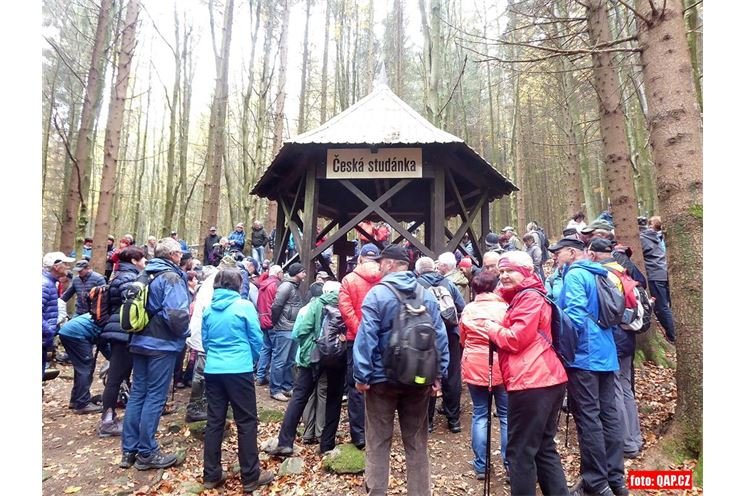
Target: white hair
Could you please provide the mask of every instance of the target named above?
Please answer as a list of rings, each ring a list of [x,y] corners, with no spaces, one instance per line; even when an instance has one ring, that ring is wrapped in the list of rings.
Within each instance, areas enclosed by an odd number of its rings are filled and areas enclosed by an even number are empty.
[[[155,257],[160,258],[166,258],[175,252],[181,252],[181,245],[176,241],[172,238],[168,237],[159,240],[156,246],[154,251]]]
[[[419,274],[421,274],[429,272],[433,272],[435,269],[434,259],[425,256],[420,258],[416,260],[415,265],[415,271]]]
[[[451,252],[447,252],[440,254],[437,261],[438,265],[441,265],[450,270],[454,269],[457,264],[455,255]]]
[[[327,281],[323,284],[322,289],[323,294],[334,292],[338,292],[339,291],[341,286],[340,282],[336,281]]]
[[[530,268],[532,272],[534,266],[533,259],[527,252],[521,251],[508,251],[503,254],[499,259],[506,259],[513,264],[523,267]]]
[[[269,268],[269,276],[278,276],[281,272],[282,274],[282,267],[278,265],[274,265]]]

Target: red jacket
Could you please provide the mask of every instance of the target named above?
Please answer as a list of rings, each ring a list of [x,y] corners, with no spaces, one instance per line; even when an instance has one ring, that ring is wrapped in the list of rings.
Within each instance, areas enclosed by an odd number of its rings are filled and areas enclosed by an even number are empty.
[[[508,305],[502,301],[500,296],[494,293],[483,293],[475,296],[474,301],[466,305],[461,315],[460,330],[460,342],[463,347],[462,360],[462,375],[463,381],[469,384],[481,386],[488,386],[488,373],[489,339],[486,322],[491,321],[502,322]],[[499,367],[497,354],[495,354],[492,370],[492,385],[502,385],[503,379]]]
[[[269,276],[259,284],[259,292],[257,300],[257,306],[261,329],[266,330],[272,329],[271,308],[276,296],[277,288],[281,281],[277,276]]]
[[[506,313],[502,324],[488,321],[489,337],[498,346],[499,364],[507,391],[525,390],[551,386],[567,382],[567,376],[564,368],[550,344],[551,334],[550,330],[551,308],[540,295],[532,291],[520,291],[529,288],[534,288],[545,294],[544,286],[534,273],[524,279],[519,288],[512,291],[500,290],[500,294],[510,305]]]
[[[357,265],[352,273],[348,274],[342,279],[338,302],[338,307],[347,329],[346,335],[347,341],[352,341],[356,338],[357,331],[361,321],[362,309],[361,311],[362,302],[369,291],[382,277],[377,263],[373,262],[365,262]]]

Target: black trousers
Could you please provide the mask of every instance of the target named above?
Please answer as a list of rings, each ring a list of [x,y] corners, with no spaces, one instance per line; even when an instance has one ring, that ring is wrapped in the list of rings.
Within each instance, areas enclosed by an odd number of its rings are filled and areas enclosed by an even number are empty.
[[[80,409],[86,406],[91,400],[90,387],[92,383],[94,362],[93,361],[93,345],[87,341],[68,337],[64,335],[60,335],[60,340],[64,347],[69,357],[74,369],[73,385],[70,400],[75,409]]]
[[[237,374],[205,374],[207,405],[207,425],[205,430],[204,451],[204,467],[203,476],[205,481],[219,481],[222,475],[221,454],[223,437],[228,405],[232,407],[234,418],[238,433],[238,456],[241,473],[241,480],[244,485],[258,480],[260,472],[257,441],[257,415],[256,398],[253,374],[249,373]]]
[[[454,332],[447,331],[449,354],[448,377],[442,383],[442,399],[443,409],[450,425],[459,421],[460,417],[460,404],[462,388],[461,366],[462,350],[459,335]],[[430,397],[428,415],[429,423],[432,424],[435,410],[436,397]]]
[[[284,416],[278,440],[278,447],[292,447],[295,438],[298,425],[308,401],[318,382],[321,369],[315,365],[310,367],[297,367],[297,375],[294,382],[293,393]],[[339,423],[346,371],[346,363],[334,368],[324,368],[327,374],[328,383],[326,409],[326,418],[320,441],[320,451],[327,451],[335,448],[335,438]]]
[[[510,470],[511,495],[536,495],[536,480],[545,496],[569,495],[565,476],[554,439],[558,425],[558,417],[564,396],[566,384],[519,391],[508,392],[508,438],[506,454]]]
[[[187,350],[187,346],[185,344],[183,348],[179,353],[176,360],[176,364],[174,370],[174,384],[178,382],[184,382],[184,362],[186,355]]]
[[[608,484],[612,488],[625,486],[623,458],[623,434],[620,417],[615,403],[615,379],[614,372],[594,372],[576,369],[568,369],[568,388],[570,410],[575,419],[578,436],[581,460],[580,472],[586,489],[592,492],[601,492]]]
[[[111,409],[115,411],[116,407],[121,383],[129,378],[131,374],[133,363],[133,359],[127,348],[127,343],[119,341],[109,341],[110,349],[109,367],[107,377],[107,381],[102,396],[102,402],[103,410]]]
[[[355,389],[355,382],[353,376],[353,341],[347,343],[346,391],[348,399],[347,403],[350,433],[352,442],[357,446],[365,445],[365,412],[364,395]]]

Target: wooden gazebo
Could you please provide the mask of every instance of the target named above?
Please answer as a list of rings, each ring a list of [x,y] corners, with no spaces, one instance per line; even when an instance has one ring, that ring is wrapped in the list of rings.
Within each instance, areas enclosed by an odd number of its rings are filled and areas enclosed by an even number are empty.
[[[455,251],[467,232],[473,242],[474,256],[480,262],[485,245],[484,237],[489,231],[489,202],[518,190],[515,185],[496,170],[461,139],[435,127],[394,94],[387,86],[381,85],[366,97],[317,128],[286,142],[250,193],[278,202],[277,226],[274,262],[289,264],[299,258],[312,278],[316,258],[330,274],[331,269],[319,255],[331,245],[340,257],[353,254],[351,244],[346,242],[346,234],[353,229],[363,232],[359,225],[364,220],[384,220],[395,230],[393,243],[408,240],[424,254],[433,258],[445,251]],[[284,260],[290,232],[299,251],[291,260]],[[453,234],[446,226],[446,218],[460,216],[460,224]],[[316,236],[319,215],[330,220],[325,228]],[[475,236],[472,225],[480,213],[480,237]],[[424,227],[424,243],[413,234],[419,227]],[[339,271],[334,274],[339,280],[344,274],[346,263],[339,263]],[[335,228],[339,228],[316,247],[316,242]],[[399,224],[403,221],[409,222],[406,229]]]

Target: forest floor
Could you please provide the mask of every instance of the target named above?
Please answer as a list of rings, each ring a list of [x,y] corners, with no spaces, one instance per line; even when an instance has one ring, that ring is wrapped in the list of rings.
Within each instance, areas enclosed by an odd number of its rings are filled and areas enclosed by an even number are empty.
[[[165,452],[184,451],[185,462],[166,470],[139,471],[133,468],[127,470],[118,468],[120,457],[120,441],[119,437],[100,439],[95,434],[100,415],[77,415],[67,408],[72,382],[72,366],[59,365],[60,377],[44,384],[43,416],[43,495],[50,496],[70,494],[87,495],[114,495],[201,494],[205,496],[242,494],[239,474],[232,472],[225,486],[216,490],[202,490],[202,442],[191,434],[184,422],[184,412],[190,389],[175,390],[174,413],[162,417],[157,435]],[[436,415],[434,432],[428,438],[434,495],[483,495],[483,483],[475,479],[471,465],[470,431],[471,407],[468,392],[464,387],[462,398],[462,433],[449,433],[444,416]],[[626,469],[692,469],[691,462],[664,466],[651,465],[647,456],[672,418],[676,397],[674,371],[647,363],[636,369],[636,391],[646,448],[639,459],[626,460]],[[316,446],[300,446],[305,466],[304,474],[276,477],[272,484],[255,493],[263,495],[324,495],[328,496],[364,494],[362,475],[335,475],[324,470]],[[259,444],[277,435],[285,405],[269,398],[268,387],[257,387],[257,405],[260,417]],[[579,459],[574,422],[570,420],[568,435],[566,419],[562,413],[556,439],[569,484],[578,477]],[[406,494],[404,452],[397,428],[393,442],[389,494]],[[496,476],[492,480],[492,495],[510,494],[499,459],[498,420],[493,420],[493,454]],[[237,463],[236,433],[233,427],[223,446],[223,466],[233,468]],[[344,407],[337,442],[349,442],[348,426]],[[277,472],[280,462],[261,453],[261,467]],[[102,393],[103,386],[97,379],[92,386],[92,394]],[[702,490],[695,488],[687,494],[700,494]]]

